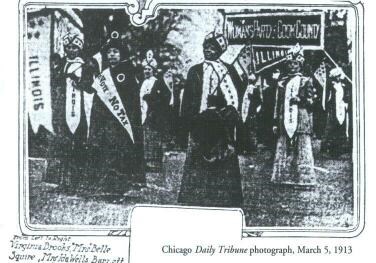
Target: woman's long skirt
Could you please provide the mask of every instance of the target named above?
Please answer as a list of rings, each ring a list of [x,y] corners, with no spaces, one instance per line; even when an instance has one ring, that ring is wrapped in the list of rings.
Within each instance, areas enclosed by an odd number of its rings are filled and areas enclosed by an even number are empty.
[[[273,169],[272,182],[287,183],[315,184],[314,161],[312,146],[311,135],[305,134],[297,134],[290,140],[286,134],[281,134],[278,139],[277,142],[275,155]]]
[[[184,168],[184,172],[179,195],[178,202],[184,205],[216,207],[241,207],[243,200],[240,171],[238,158],[235,154],[224,161],[212,163],[205,162],[192,139],[189,139],[187,156]]]

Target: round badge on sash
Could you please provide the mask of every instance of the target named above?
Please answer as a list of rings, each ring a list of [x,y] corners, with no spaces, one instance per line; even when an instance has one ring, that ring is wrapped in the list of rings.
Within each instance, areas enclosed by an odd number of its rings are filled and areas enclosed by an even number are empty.
[[[113,31],[111,34],[111,38],[114,39],[118,39],[119,37],[119,33],[117,31]]]
[[[117,81],[121,83],[122,82],[125,80],[125,74],[121,73],[117,75]]]

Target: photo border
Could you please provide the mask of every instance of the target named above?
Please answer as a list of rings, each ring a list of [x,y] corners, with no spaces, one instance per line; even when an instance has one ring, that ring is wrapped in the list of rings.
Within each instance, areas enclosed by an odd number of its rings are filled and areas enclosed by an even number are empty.
[[[350,1],[337,1],[306,4],[300,1],[281,3],[276,3],[261,1],[250,2],[246,1],[235,1],[197,2],[186,0],[153,0],[144,2],[146,9],[141,9],[136,12],[128,9],[134,7],[124,2],[135,2],[136,0],[117,2],[92,1],[92,2],[77,3],[66,1],[38,1],[20,0],[18,9],[19,15],[19,95],[19,127],[18,131],[19,143],[18,147],[19,151],[19,225],[22,233],[29,235],[64,235],[85,236],[89,235],[100,236],[117,235],[130,236],[130,219],[126,226],[97,226],[39,225],[34,225],[29,223],[28,190],[28,177],[27,120],[25,89],[25,74],[24,70],[25,56],[25,31],[27,27],[26,8],[29,6],[40,5],[47,8],[68,7],[99,8],[107,8],[111,7],[122,8],[132,17],[141,17],[140,13],[145,13],[145,23],[156,16],[159,9],[179,9],[212,8],[217,9],[228,7],[241,8],[245,9],[255,7],[296,9],[315,8],[325,9],[338,8],[352,8],[355,13],[355,26],[353,48],[354,59],[352,68],[353,94],[353,151],[352,155],[353,165],[353,217],[356,222],[349,228],[320,228],[298,227],[242,227],[243,237],[346,237],[350,238],[358,236],[363,230],[365,225],[365,211],[366,207],[365,198],[365,112],[364,108],[365,100],[364,91],[365,87],[364,82],[364,5],[360,2],[355,4]],[[174,207],[179,208],[179,206],[161,205],[151,205],[158,207]],[[180,206],[185,210],[188,206]],[[141,206],[152,206],[150,205],[137,205]],[[139,26],[141,24],[133,24]]]

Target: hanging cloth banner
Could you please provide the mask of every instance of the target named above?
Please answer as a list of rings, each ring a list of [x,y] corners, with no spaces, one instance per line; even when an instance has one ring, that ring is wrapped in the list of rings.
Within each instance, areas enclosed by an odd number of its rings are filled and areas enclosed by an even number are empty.
[[[50,87],[50,39],[50,16],[41,16],[28,20],[28,32],[26,60],[25,74],[26,84],[26,103],[31,126],[34,133],[37,133],[40,126],[45,127],[49,132],[54,133],[52,123],[52,113]]]
[[[111,76],[110,68],[107,68],[95,78],[94,82],[92,86],[97,92],[97,95],[125,129],[129,135],[134,144],[134,138],[132,128],[127,114],[117,90],[113,80]]]
[[[250,43],[254,46],[283,47],[290,47],[299,42],[306,49],[324,49],[324,44],[325,16],[324,12],[286,12],[284,13],[253,13],[249,14],[241,13],[233,13],[225,14],[224,23],[224,29],[225,35],[228,40],[229,45],[242,45]]]
[[[301,80],[301,75],[296,75],[298,76],[294,76],[291,80],[289,80],[286,86],[285,96],[284,107],[284,123],[285,129],[290,139],[291,138],[292,138],[297,128],[298,122],[298,105],[294,104],[290,106],[290,102],[291,98],[296,97],[298,96]]]
[[[268,68],[280,63],[285,60],[286,57],[289,51],[289,49],[287,48],[269,47],[253,47],[253,61],[254,65],[255,73],[258,73]]]

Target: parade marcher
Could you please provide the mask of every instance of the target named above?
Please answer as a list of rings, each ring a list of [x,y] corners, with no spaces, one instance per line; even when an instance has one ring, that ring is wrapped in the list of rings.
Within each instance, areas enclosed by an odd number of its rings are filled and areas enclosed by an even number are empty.
[[[327,85],[327,76],[326,63],[322,58],[322,61],[317,67],[313,74],[314,78],[313,79],[313,86],[316,91],[315,94],[317,94],[317,99],[315,100],[313,114],[313,128],[314,136],[319,139],[322,139],[325,133],[326,126],[327,120],[327,110],[326,105],[327,107],[329,91]]]
[[[189,134],[187,155],[184,167],[184,171],[178,200],[180,204],[191,205],[228,207],[239,207],[242,203],[242,194],[240,170],[236,149],[235,128],[240,123],[240,117],[237,111],[239,107],[239,98],[242,94],[242,82],[234,67],[223,62],[219,59],[227,47],[227,42],[223,35],[211,33],[204,39],[203,50],[205,61],[190,68],[188,74],[183,97],[182,112],[185,128]]]
[[[182,102],[184,87],[185,83],[183,75],[181,73],[177,73],[173,75],[173,94],[172,117],[172,126],[171,130],[172,142],[172,147],[177,150],[186,149],[186,136],[184,136],[184,131],[182,128],[184,123],[182,122],[181,115],[181,110]]]
[[[153,56],[153,52],[150,49],[142,63],[144,75],[144,79],[141,85],[140,92],[140,100],[142,116],[142,122],[144,129],[145,157],[146,163],[148,168],[160,171],[162,167],[163,154],[166,150],[167,144],[169,140],[170,125],[171,119],[171,111],[170,104],[172,93],[168,87],[164,78],[158,80],[155,75],[157,72],[157,62]]]
[[[327,113],[327,120],[326,127],[321,150],[325,153],[329,154],[332,158],[340,155],[345,152],[344,148],[348,142],[349,134],[349,119],[348,112],[349,92],[344,83],[344,74],[341,68],[333,68],[329,73],[329,78],[330,78],[328,87],[328,99],[326,107]]]
[[[248,77],[248,83],[247,88],[244,94],[242,102],[242,111],[243,131],[241,135],[242,147],[243,151],[247,153],[254,153],[257,151],[258,137],[257,139],[258,120],[258,116],[261,110],[261,95],[259,87],[256,86],[257,77],[252,72]]]
[[[85,112],[84,99],[90,87],[86,80],[89,79],[93,80],[93,70],[87,66],[81,55],[84,43],[83,35],[80,33],[69,33],[63,37],[63,42],[65,55],[62,59],[56,54],[53,55],[52,60],[51,92],[53,116],[53,123],[55,134],[49,146],[49,156],[53,157],[50,161],[47,168],[46,177],[47,181],[61,184],[67,190],[73,190],[79,186],[83,181],[83,176],[85,168],[86,145],[87,133],[87,120]]]
[[[278,81],[277,98],[275,106],[275,124],[273,130],[278,136],[274,160],[273,171],[271,181],[275,183],[293,183],[310,185],[315,183],[314,162],[312,147],[312,120],[313,90],[311,79],[302,75],[301,71],[304,60],[303,52],[301,48],[298,50],[294,50],[288,55],[286,64],[287,68],[287,74]]]
[[[282,72],[277,68],[273,68],[275,70],[266,72],[261,75],[262,99],[261,110],[258,121],[259,127],[258,132],[259,130],[258,137],[260,141],[267,149],[275,151],[276,136],[273,132],[274,118],[274,107],[271,105],[275,105],[276,97],[277,84],[277,80]]]
[[[139,89],[136,81],[134,68],[131,61],[127,60],[126,50],[121,40],[117,38],[111,38],[107,43],[103,49],[109,67],[102,71],[94,81],[92,86],[95,91],[91,120],[89,139],[90,155],[92,173],[95,175],[97,188],[107,192],[118,194],[125,193],[131,190],[137,190],[146,185],[146,179],[144,171],[144,163],[143,132],[141,122],[141,109],[139,95]]]

